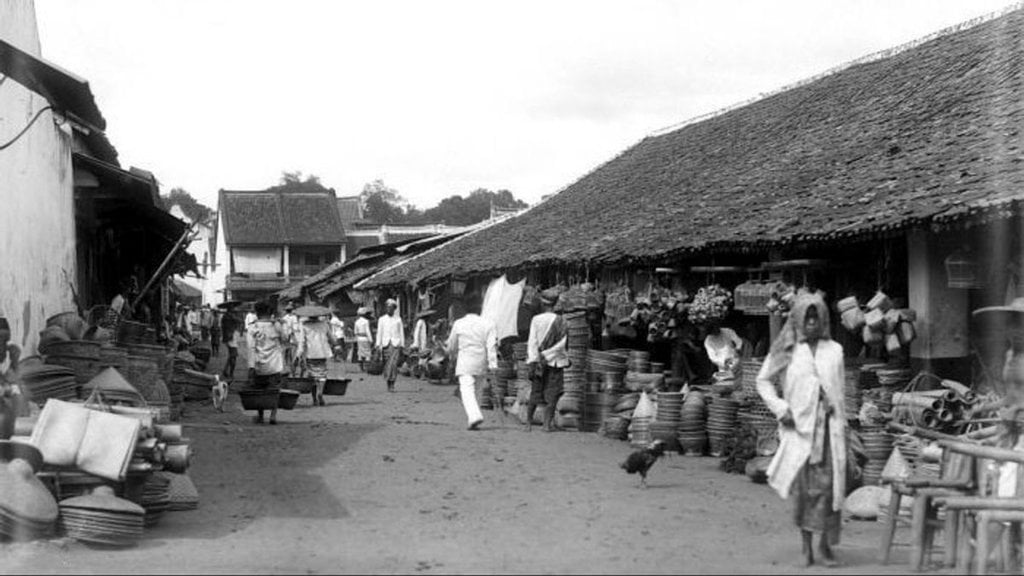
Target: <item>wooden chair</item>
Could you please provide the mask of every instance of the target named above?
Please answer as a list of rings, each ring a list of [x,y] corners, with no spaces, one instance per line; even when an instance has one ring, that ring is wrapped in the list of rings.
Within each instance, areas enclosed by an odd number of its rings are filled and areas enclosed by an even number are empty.
[[[986,574],[991,550],[989,538],[989,527],[994,523],[1009,523],[1019,530],[1024,521],[1024,500],[1021,496],[1024,484],[1018,471],[1017,497],[1002,497],[986,493],[986,482],[979,482],[979,493],[974,496],[952,496],[938,498],[939,504],[960,517],[961,545],[957,566],[959,571],[967,573],[973,560],[975,574]],[[1024,452],[1002,448],[950,441],[939,441],[948,451],[1003,463],[1010,462],[1024,466]],[[1009,546],[1004,546],[1004,553],[999,563],[1005,564]],[[1004,530],[1004,545],[1010,532]]]
[[[938,520],[938,507],[935,499],[939,497],[965,495],[975,492],[975,478],[973,458],[947,450],[943,452],[939,478],[925,477],[917,475],[892,483],[892,495],[889,502],[887,523],[883,529],[881,548],[881,561],[883,565],[889,561],[901,503],[904,497],[914,497],[911,528],[911,543],[910,566],[920,572],[933,548],[934,536],[937,530],[943,529],[946,540],[944,564],[949,567],[955,565],[957,545],[956,541],[958,517],[951,518],[948,513],[944,521]]]

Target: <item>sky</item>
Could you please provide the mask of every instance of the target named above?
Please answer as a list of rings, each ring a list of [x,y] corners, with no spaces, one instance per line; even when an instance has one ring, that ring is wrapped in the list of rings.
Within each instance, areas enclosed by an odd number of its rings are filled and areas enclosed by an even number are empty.
[[[652,132],[778,89],[870,53],[896,46],[1009,5],[1008,0],[512,0],[292,0],[35,0],[43,57],[87,79],[107,122],[107,134],[119,152],[121,164],[154,171],[164,193],[178,186],[215,209],[218,189],[262,189],[277,183],[283,170],[314,174],[341,196],[358,194],[365,184],[379,178],[421,209],[477,188],[504,189],[531,203],[568,185]]]

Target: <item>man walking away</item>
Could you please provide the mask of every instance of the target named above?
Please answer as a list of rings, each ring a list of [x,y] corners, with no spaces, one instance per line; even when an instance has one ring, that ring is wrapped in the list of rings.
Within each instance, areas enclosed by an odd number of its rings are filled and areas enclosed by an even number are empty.
[[[532,385],[527,414],[526,430],[531,431],[535,409],[541,402],[545,403],[543,418],[545,431],[550,432],[556,429],[553,423],[555,407],[563,388],[563,371],[569,364],[566,347],[567,343],[567,329],[563,317],[553,311],[558,295],[554,289],[548,289],[541,293],[542,313],[535,316],[531,321],[528,342],[528,354],[527,361],[530,367]]]
[[[399,366],[401,362],[405,343],[404,326],[400,317],[397,313],[397,301],[393,299],[387,299],[385,306],[387,312],[378,319],[377,337],[376,344],[381,351],[385,362],[383,374],[387,382],[387,391],[393,392]]]
[[[468,420],[468,430],[476,430],[484,420],[476,396],[477,385],[482,387],[488,371],[497,369],[497,347],[496,328],[492,322],[480,316],[480,298],[474,295],[464,304],[458,301],[455,305],[455,316],[462,316],[453,323],[447,344],[449,355],[456,358],[455,374],[458,378],[460,395]]]
[[[357,313],[358,317],[354,324],[354,333],[356,344],[354,351],[356,357],[355,361],[358,363],[360,370],[364,370],[364,363],[370,359],[373,343],[373,337],[370,322],[368,318],[369,314],[369,310],[364,307],[360,307]]]
[[[282,322],[284,330],[284,360],[286,369],[291,376],[295,375],[298,363],[298,359],[296,354],[298,334],[301,329],[301,325],[298,316],[293,311],[295,307],[293,303],[289,302],[285,307],[286,314],[283,317]]]
[[[249,360],[249,378],[253,389],[266,389],[279,388],[284,375],[283,346],[285,331],[280,322],[273,318],[273,308],[268,302],[258,302],[256,306],[257,321],[253,325],[248,334]],[[260,408],[254,422],[262,424],[264,410]],[[271,411],[269,423],[276,424],[277,408]]]
[[[309,317],[302,325],[301,329],[296,333],[297,341],[297,359],[304,364],[314,379],[315,385],[313,393],[313,406],[326,406],[322,396],[328,375],[327,360],[332,357],[335,340],[329,324],[320,317]]]

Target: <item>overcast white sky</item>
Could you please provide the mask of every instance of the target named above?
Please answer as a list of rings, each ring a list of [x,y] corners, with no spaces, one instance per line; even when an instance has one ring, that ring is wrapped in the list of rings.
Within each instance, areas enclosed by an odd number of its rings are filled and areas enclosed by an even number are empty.
[[[261,189],[275,183],[284,169],[316,174],[340,195],[357,194],[366,183],[379,177],[419,207],[430,207],[444,197],[482,187],[507,190],[531,203],[561,188],[655,130],[751,98],[877,50],[886,49],[1008,5],[1008,0],[768,0],[692,1],[630,0],[401,1],[109,0],[35,0],[44,57],[89,80],[124,166],[135,165],[155,172],[165,192],[179,186],[214,208],[218,189]]]

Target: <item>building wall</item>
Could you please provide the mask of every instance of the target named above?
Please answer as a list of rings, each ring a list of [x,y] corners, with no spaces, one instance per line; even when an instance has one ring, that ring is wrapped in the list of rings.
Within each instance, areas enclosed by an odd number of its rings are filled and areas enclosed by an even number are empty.
[[[73,282],[76,277],[73,201],[73,181],[70,126],[61,127],[55,122],[63,120],[47,110],[19,141],[0,153],[0,253],[4,263],[0,273],[0,313],[9,320],[12,330],[12,342],[22,346],[24,355],[34,354],[39,332],[44,328],[46,318],[61,312],[75,309],[71,290],[65,276]],[[33,0],[4,0],[0,5],[0,38],[35,56],[41,55]],[[48,101],[9,79],[0,89],[0,133],[6,138],[21,130]]]
[[[264,274],[283,273],[282,262],[282,249],[278,247],[233,247],[231,250],[233,262],[233,271],[237,274]]]

